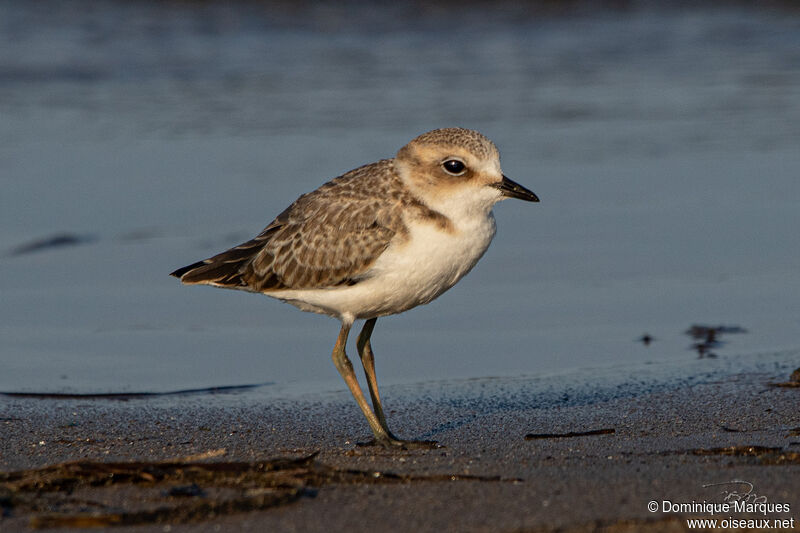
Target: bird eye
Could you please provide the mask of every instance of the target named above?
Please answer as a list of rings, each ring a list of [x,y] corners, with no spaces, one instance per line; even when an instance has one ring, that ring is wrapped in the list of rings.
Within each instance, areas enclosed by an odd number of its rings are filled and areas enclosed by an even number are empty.
[[[465,172],[466,168],[463,162],[459,160],[455,159],[450,159],[443,162],[442,165],[445,171],[452,175],[460,175]]]

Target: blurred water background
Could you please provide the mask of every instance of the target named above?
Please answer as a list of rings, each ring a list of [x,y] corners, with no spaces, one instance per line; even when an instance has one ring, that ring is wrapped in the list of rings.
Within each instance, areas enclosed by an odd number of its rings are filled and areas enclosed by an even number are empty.
[[[183,287],[168,272],[250,238],[299,195],[350,169],[392,154],[408,140],[432,128],[458,125],[480,130],[500,146],[505,173],[541,196],[540,205],[510,201],[497,205],[498,236],[477,268],[441,299],[402,315],[379,320],[373,339],[381,384],[496,376],[541,376],[579,370],[686,364],[697,359],[685,330],[693,324],[742,326],[748,333],[727,337],[709,368],[726,358],[798,353],[800,316],[800,12],[793,3],[685,2],[316,3],[52,1],[5,0],[0,5],[0,390],[66,392],[155,391],[266,382],[303,389],[344,387],[329,358],[339,323],[260,296],[203,287]],[[646,333],[655,339],[648,347],[636,340]]]

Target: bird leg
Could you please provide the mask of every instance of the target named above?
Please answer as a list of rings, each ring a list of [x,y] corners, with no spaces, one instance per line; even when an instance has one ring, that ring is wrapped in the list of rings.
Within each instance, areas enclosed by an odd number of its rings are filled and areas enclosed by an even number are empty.
[[[346,343],[352,323],[343,322],[340,332],[333,350],[332,357],[334,364],[344,380],[367,420],[374,434],[377,441],[390,440],[392,439],[369,406],[359,385],[353,369],[352,363],[347,356],[345,350]]]
[[[377,318],[370,318],[365,323],[357,339],[357,349],[364,369],[373,406],[376,417],[383,431],[381,435],[374,431],[375,441],[369,444],[378,444],[387,447],[400,447],[408,449],[415,448],[434,448],[439,446],[435,441],[424,441],[402,440],[395,436],[388,427],[379,394],[374,364],[374,355],[371,348],[370,340]]]
[[[374,365],[374,356],[371,347],[370,338],[376,322],[377,318],[371,318],[366,321],[357,339],[357,348],[367,380],[369,392],[371,397],[374,410],[380,424],[384,429],[390,438],[397,440],[388,427],[379,394],[376,375]]]

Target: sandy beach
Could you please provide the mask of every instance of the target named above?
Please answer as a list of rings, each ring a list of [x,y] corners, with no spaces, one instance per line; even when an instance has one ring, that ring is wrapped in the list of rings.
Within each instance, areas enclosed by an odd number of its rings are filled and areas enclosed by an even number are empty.
[[[0,502],[3,506],[2,531],[25,531],[32,527],[66,530],[127,524],[126,531],[680,531],[687,530],[686,518],[790,521],[800,519],[800,391],[783,372],[749,372],[673,382],[663,387],[620,385],[616,393],[562,389],[562,397],[532,394],[524,380],[490,379],[448,384],[388,388],[389,417],[402,436],[439,440],[443,448],[426,451],[393,451],[356,445],[369,432],[345,392],[261,404],[252,393],[189,394],[172,398],[84,399],[7,397],[0,399],[3,445],[0,457]],[[789,505],[778,512],[680,512],[663,506],[736,501]],[[648,511],[649,502],[657,502],[657,512]]]

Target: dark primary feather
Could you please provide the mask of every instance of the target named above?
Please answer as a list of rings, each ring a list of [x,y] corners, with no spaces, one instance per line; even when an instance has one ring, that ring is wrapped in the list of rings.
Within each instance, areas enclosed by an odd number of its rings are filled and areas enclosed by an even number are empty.
[[[368,268],[387,247],[394,236],[407,232],[399,210],[410,207],[425,208],[406,192],[394,172],[391,160],[384,160],[351,171],[302,196],[283,212],[255,238],[210,258],[176,270],[171,274],[187,284],[204,284],[262,292],[289,288],[296,289],[332,287],[357,283]]]
[[[265,230],[258,237],[205,260],[197,262],[174,271],[171,275],[180,278],[183,283],[190,284],[202,283],[235,288],[246,288],[247,284],[241,275],[241,270],[260,251],[270,233]]]
[[[169,274],[175,277],[180,278],[189,271],[206,264],[204,261],[199,261],[193,264],[177,269]]]

